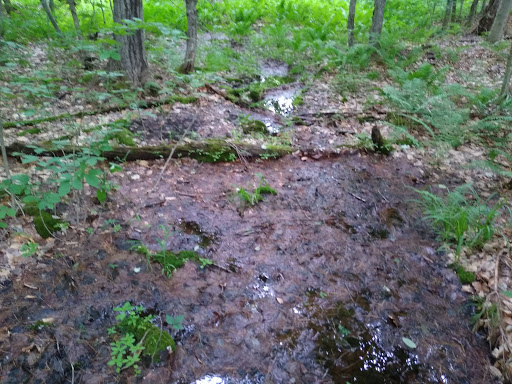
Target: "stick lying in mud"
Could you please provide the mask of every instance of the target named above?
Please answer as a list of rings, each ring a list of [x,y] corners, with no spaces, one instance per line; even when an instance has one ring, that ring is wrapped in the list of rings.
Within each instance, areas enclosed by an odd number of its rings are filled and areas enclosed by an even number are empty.
[[[175,145],[173,147],[168,157],[164,166],[158,176],[154,186],[148,194],[154,191],[159,183],[177,147],[180,143],[182,138],[184,138],[197,120],[197,115],[196,115]]]
[[[350,195],[359,200],[363,202],[366,202],[366,200],[350,192],[349,193]]]

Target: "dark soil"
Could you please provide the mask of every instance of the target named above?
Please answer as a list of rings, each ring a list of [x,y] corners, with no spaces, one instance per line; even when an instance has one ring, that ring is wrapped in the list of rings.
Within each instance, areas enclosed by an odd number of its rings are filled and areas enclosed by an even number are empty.
[[[444,266],[444,256],[436,252],[437,244],[411,201],[416,195],[410,187],[419,187],[417,170],[404,162],[347,152],[335,158],[317,161],[290,156],[276,161],[255,162],[246,170],[242,163],[200,164],[192,160],[172,161],[156,189],[151,194],[160,168],[149,168],[146,163],[127,165],[118,180],[120,189],[104,207],[96,206],[99,215],[88,217],[95,234],[70,231],[49,256],[32,260],[15,271],[0,287],[0,382],[5,383],[262,383],[492,383],[487,373],[489,346],[471,331],[472,308],[453,271]],[[127,301],[143,305],[161,318],[185,314],[185,330],[172,331],[166,322],[156,322],[173,335],[179,347],[158,364],[144,361],[142,373],[137,379],[130,368],[118,375],[108,365],[111,341],[106,330],[115,323],[114,307]],[[171,251],[193,250],[217,264],[202,269],[191,261],[168,278],[157,263],[148,268],[145,257],[129,250],[137,240],[153,251],[161,249],[156,239],[164,239],[162,226],[172,233],[165,247]],[[237,186],[252,191],[259,185],[255,173],[261,173],[278,195],[264,195],[264,201],[255,206],[244,205],[236,196]],[[42,319],[53,318],[53,324],[33,329],[32,325]],[[123,225],[117,233],[104,220],[113,218]],[[412,340],[418,348],[412,349],[404,344],[403,337]]]

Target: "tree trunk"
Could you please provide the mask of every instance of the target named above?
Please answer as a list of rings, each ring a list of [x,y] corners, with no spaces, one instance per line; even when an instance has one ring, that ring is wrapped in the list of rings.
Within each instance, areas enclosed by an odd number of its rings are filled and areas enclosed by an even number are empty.
[[[374,8],[372,20],[372,25],[370,31],[370,43],[373,45],[378,45],[378,42],[383,29],[384,15],[386,0],[374,0]]]
[[[464,0],[460,0],[460,4],[459,15],[458,20],[461,21],[463,20],[463,10]]]
[[[102,1],[100,0],[99,3],[100,8],[102,13],[102,17],[104,25],[106,25],[106,22],[105,13]]]
[[[504,79],[502,87],[500,94],[501,97],[505,97],[508,96],[510,87],[511,74],[512,70],[512,44],[511,42],[511,46],[507,61],[507,62]]]
[[[59,27],[53,15],[52,14],[49,6],[47,0],[40,0],[41,3],[46,13],[48,18],[56,31],[58,34],[62,34],[62,32]]]
[[[54,0],[48,0],[49,7],[52,13],[56,12],[55,11],[55,5]]]
[[[9,163],[8,164],[7,152],[4,140],[4,135],[3,120],[0,116],[0,148],[3,161],[4,169],[6,176],[7,179],[10,178]],[[11,208],[15,209],[16,205],[16,199],[14,194],[10,193],[11,197]],[[0,3],[0,10],[2,13],[1,17],[2,15],[3,17],[3,10],[1,10],[2,6]]]
[[[483,13],[483,15],[475,31],[476,34],[481,34],[490,31],[493,23],[496,16],[497,10],[500,4],[501,0],[490,0],[489,4],[488,4]]]
[[[76,11],[75,4],[75,0],[67,0],[67,3],[69,7],[71,15],[72,15],[73,21],[77,34],[78,38],[81,39],[82,35],[81,31],[80,24]]]
[[[197,28],[198,24],[197,11],[197,0],[186,0],[187,29],[187,39],[186,52],[183,65],[179,68],[181,73],[190,73],[194,71],[195,62],[197,47]]]
[[[12,5],[11,0],[4,0],[4,5],[6,13],[9,14],[14,10],[14,7]]]
[[[3,36],[4,28],[4,19],[5,17],[3,7],[1,0],[0,1],[0,38],[4,37]]]
[[[451,21],[454,22],[456,21],[456,16],[457,2],[456,0],[452,0],[451,3],[452,3],[451,16]]]
[[[134,84],[139,85],[144,84],[148,75],[148,64],[146,58],[144,43],[145,37],[144,30],[139,29],[126,35],[115,35],[116,41],[120,43],[121,65],[127,76]],[[114,0],[114,11],[113,18],[116,23],[122,24],[122,20],[131,20],[135,18],[143,20],[143,11],[142,0]]]
[[[446,4],[445,13],[443,21],[442,29],[445,30],[448,28],[450,22],[452,10],[452,2],[455,0],[447,0]]]
[[[348,46],[351,47],[354,45],[354,34],[355,18],[356,4],[357,0],[350,0],[349,10],[348,21],[347,19],[348,37]]]
[[[473,0],[468,18],[468,25],[472,25],[475,19],[477,12],[479,1],[480,0]]]
[[[512,0],[502,0],[498,9],[493,23],[489,33],[488,39],[490,43],[494,43],[502,39],[512,6]]]
[[[487,0],[483,0],[482,6],[480,12],[481,15],[483,15],[485,11],[487,4]]]

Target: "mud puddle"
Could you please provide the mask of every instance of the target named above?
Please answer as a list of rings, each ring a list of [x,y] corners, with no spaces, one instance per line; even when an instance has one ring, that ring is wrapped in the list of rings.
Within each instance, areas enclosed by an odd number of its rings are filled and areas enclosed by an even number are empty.
[[[155,191],[147,193],[159,174],[145,165],[127,164],[127,171],[140,175],[139,180],[118,176],[119,191],[95,220],[115,219],[123,223],[121,231],[101,231],[89,236],[81,234],[62,243],[75,245],[61,248],[19,270],[2,283],[0,322],[3,331],[0,340],[0,380],[4,383],[68,382],[83,383],[129,382],[218,384],[223,383],[493,383],[485,368],[489,365],[488,346],[471,332],[470,309],[453,272],[443,266],[443,257],[435,252],[436,245],[410,201],[414,196],[408,187],[418,178],[417,171],[403,162],[347,154],[334,159],[302,161],[292,156],[277,161],[252,163],[248,172],[240,163],[202,164],[186,159],[171,163]],[[133,379],[133,370],[122,371],[120,380],[106,363],[110,360],[110,340],[107,329],[115,323],[114,307],[126,301],[143,305],[159,318],[184,315],[184,330],[174,331],[165,326],[179,347],[160,362],[143,361],[141,379]],[[215,263],[204,268],[190,261],[168,278],[155,263],[148,266],[145,257],[129,250],[134,240],[156,251],[162,246],[175,252],[194,249]],[[240,206],[236,191],[240,187],[252,192],[259,184],[259,172],[278,195],[266,195],[256,206]],[[51,326],[33,326],[39,320],[52,318]],[[404,338],[413,341],[417,348],[407,347]]]

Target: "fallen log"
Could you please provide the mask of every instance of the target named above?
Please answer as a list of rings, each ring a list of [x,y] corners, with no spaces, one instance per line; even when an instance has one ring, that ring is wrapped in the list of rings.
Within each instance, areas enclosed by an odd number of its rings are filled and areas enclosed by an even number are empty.
[[[110,161],[154,160],[168,157],[174,147],[175,147],[173,158],[187,157],[196,159],[202,162],[225,162],[234,161],[239,157],[250,158],[260,158],[264,159],[273,158],[279,158],[296,151],[297,149],[290,146],[282,145],[272,145],[268,144],[262,145],[231,141],[220,139],[208,139],[201,141],[186,141],[177,144],[173,143],[167,145],[132,147],[115,147],[110,150],[102,152],[101,156]],[[37,149],[33,146],[18,142],[15,142],[6,147],[8,155],[14,156],[18,153],[29,154],[39,156],[61,156],[78,152],[89,148],[85,147],[69,145],[56,147],[50,143],[40,144]],[[38,148],[43,149],[42,153]]]

